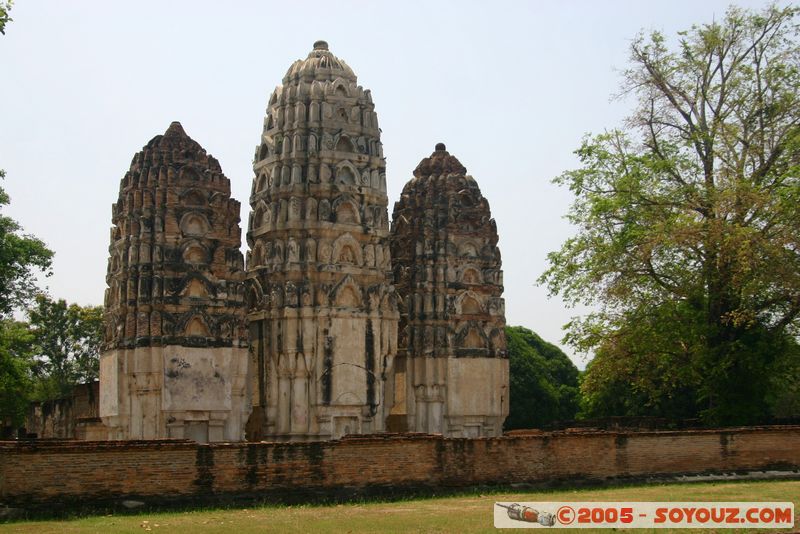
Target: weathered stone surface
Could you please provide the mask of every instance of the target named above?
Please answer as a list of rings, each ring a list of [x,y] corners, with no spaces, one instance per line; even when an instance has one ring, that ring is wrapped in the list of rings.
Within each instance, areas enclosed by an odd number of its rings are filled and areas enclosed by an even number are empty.
[[[345,434],[378,432],[384,430],[386,376],[391,373],[396,347],[398,313],[395,294],[391,284],[385,166],[376,114],[369,90],[360,87],[352,70],[328,50],[327,42],[318,41],[306,59],[296,61],[270,97],[260,143],[256,149],[247,240],[250,248],[247,263],[249,322],[253,356],[254,413],[248,426],[249,437],[285,440],[307,440],[337,438]]]
[[[105,431],[100,439],[105,439],[106,430],[99,422],[98,412],[99,406],[99,384],[96,382],[87,384],[79,384],[74,386],[70,396],[58,399],[33,402],[29,406],[26,418],[25,429],[27,434],[38,438],[81,439],[88,439],[94,436],[93,431],[96,426]]]
[[[216,160],[186,134],[179,122],[173,122],[164,134],[155,137],[133,159],[129,173],[121,181],[119,199],[112,209],[113,217],[105,303],[105,347],[100,366],[100,414],[112,439],[192,438],[200,441],[241,440],[249,413],[247,333],[245,322],[243,259],[240,251],[239,202],[230,198],[230,184]]]
[[[508,413],[508,366],[504,329],[505,323],[501,263],[496,226],[487,203],[474,179],[466,174],[466,168],[439,143],[434,153],[419,164],[394,208],[391,242],[395,284],[404,304],[401,315],[394,404],[391,421],[398,429],[437,433],[458,437],[496,436],[501,434],[503,422]]]

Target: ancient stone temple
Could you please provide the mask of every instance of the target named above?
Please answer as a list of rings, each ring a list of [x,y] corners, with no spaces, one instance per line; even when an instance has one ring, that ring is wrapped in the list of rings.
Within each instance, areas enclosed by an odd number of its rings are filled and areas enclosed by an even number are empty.
[[[502,432],[502,424],[508,413],[508,395],[509,367],[506,350],[502,273],[497,230],[488,205],[477,184],[458,160],[447,152],[443,144],[438,144],[434,153],[419,164],[394,208],[391,237],[391,248],[396,288],[404,303],[400,323],[399,351],[395,366],[396,399],[390,423],[399,430],[439,433],[456,437],[499,436]]]
[[[130,169],[121,181],[119,199],[112,209],[113,217],[105,303],[105,345],[100,364],[100,416],[109,430],[109,439],[190,438],[200,442],[244,439],[244,426],[251,410],[248,383],[249,362],[245,322],[243,261],[240,249],[240,203],[230,198],[230,182],[222,173],[219,163],[185,133],[179,122],[173,122],[164,135],[155,136],[133,159]]]
[[[396,348],[398,315],[396,298],[391,282],[385,166],[376,113],[370,92],[361,87],[349,66],[330,52],[327,43],[318,40],[306,59],[295,61],[270,97],[255,160],[248,234],[248,315],[253,356],[254,412],[248,427],[248,437],[284,440],[335,439],[349,433],[382,432],[388,409],[385,399],[393,398],[391,374]]]

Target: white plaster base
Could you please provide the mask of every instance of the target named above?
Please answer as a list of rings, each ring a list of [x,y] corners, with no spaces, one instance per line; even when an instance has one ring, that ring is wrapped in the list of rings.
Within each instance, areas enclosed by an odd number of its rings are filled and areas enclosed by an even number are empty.
[[[250,359],[246,348],[200,348],[176,346],[110,350],[101,355],[100,370],[100,416],[108,429],[108,439],[145,439],[184,438],[199,441],[240,441],[244,439],[244,427],[251,410],[248,375]]]

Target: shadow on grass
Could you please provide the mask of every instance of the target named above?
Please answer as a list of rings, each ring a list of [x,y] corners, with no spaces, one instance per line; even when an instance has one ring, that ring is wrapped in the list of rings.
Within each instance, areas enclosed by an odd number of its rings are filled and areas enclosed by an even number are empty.
[[[719,474],[652,477],[618,477],[606,479],[570,478],[531,483],[492,485],[431,487],[422,485],[406,486],[381,486],[325,488],[306,488],[301,491],[284,489],[233,494],[197,493],[190,496],[161,497],[129,495],[114,498],[86,500],[74,499],[52,502],[27,509],[13,508],[0,508],[0,522],[4,523],[47,519],[72,520],[98,516],[135,516],[159,513],[209,512],[253,508],[282,508],[290,506],[297,508],[329,507],[347,503],[358,505],[420,501],[425,501],[442,498],[483,497],[501,494],[534,492],[543,495],[559,492],[577,490],[638,488],[659,485],[698,485],[723,483],[745,483],[759,481],[800,480],[800,470],[779,472],[756,472]]]

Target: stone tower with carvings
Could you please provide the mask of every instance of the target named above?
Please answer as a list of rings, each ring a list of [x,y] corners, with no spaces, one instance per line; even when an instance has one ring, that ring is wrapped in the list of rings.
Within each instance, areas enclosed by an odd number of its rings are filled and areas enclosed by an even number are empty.
[[[509,364],[506,349],[502,272],[497,230],[487,202],[475,181],[458,160],[447,152],[443,144],[438,144],[434,153],[419,164],[394,208],[391,241],[395,285],[404,303],[400,324],[399,352],[395,364],[396,398],[390,419],[392,429],[436,433],[457,437],[499,436],[508,411]]]
[[[385,165],[375,109],[370,91],[362,88],[350,67],[329,51],[327,43],[319,40],[305,59],[294,62],[270,98],[254,160],[254,173],[247,238],[248,317],[250,332],[254,412],[248,425],[248,438],[304,440],[337,438],[349,433],[382,432],[389,407],[385,399],[394,399],[391,376],[396,349],[399,314],[391,279]]]
[[[191,438],[200,441],[242,440],[250,408],[243,260],[240,250],[240,203],[230,198],[230,182],[222,173],[219,163],[186,134],[179,122],[172,122],[165,134],[154,137],[135,157],[121,182],[118,201],[113,205],[105,306],[105,345],[100,364],[100,414],[111,439]]]

